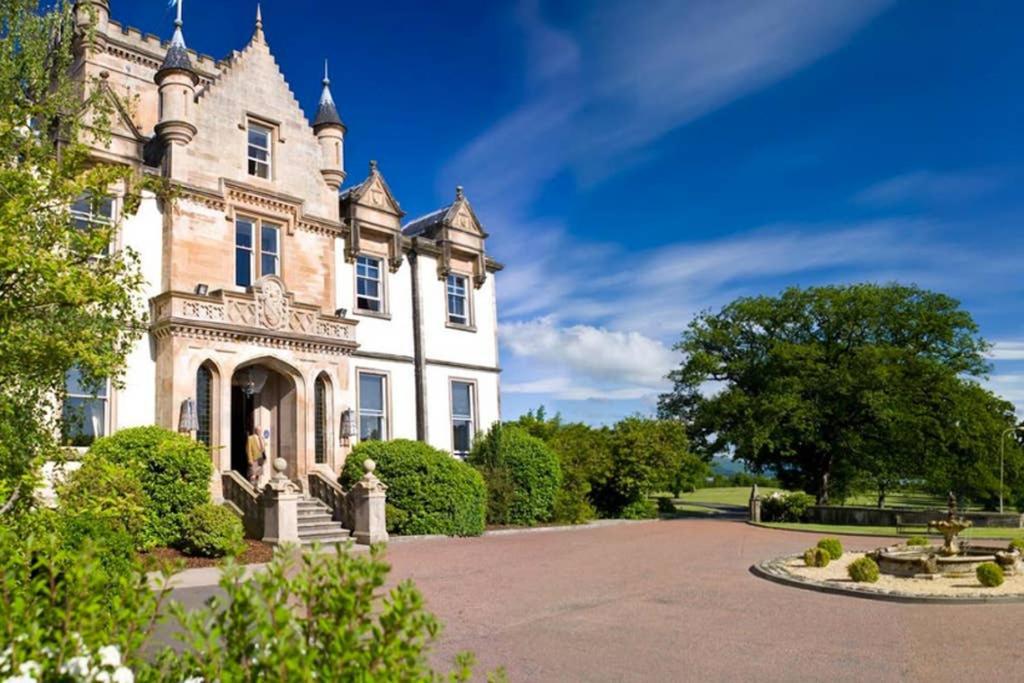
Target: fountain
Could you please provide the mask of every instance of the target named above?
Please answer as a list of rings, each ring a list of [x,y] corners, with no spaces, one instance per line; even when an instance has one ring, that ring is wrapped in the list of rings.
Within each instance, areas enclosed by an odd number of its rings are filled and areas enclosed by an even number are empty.
[[[944,537],[944,544],[938,547],[934,546],[913,547],[901,544],[880,548],[868,555],[874,559],[882,573],[907,577],[934,578],[964,576],[973,576],[978,566],[985,562],[997,562],[1008,575],[1022,570],[1021,553],[1016,550],[1010,550],[1005,547],[990,547],[962,544],[958,539],[959,533],[973,524],[969,521],[957,516],[957,503],[954,494],[949,492],[947,518],[930,522],[929,528],[937,530]]]

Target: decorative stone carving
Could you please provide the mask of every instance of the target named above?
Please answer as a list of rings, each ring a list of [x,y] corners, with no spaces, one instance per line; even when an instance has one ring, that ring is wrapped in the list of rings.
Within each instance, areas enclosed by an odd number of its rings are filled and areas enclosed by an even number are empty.
[[[289,306],[283,282],[275,276],[268,276],[261,279],[254,288],[256,292],[256,302],[261,324],[269,329],[280,329],[288,326],[289,318]]]

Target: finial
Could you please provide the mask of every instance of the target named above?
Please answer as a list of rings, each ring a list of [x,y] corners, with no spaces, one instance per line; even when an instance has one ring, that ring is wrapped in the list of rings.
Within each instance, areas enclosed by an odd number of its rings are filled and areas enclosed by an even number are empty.
[[[328,61],[326,58],[324,61],[324,77],[322,82],[325,87],[330,85],[330,81],[328,71]]]
[[[263,21],[262,16],[261,5],[258,1],[256,11],[256,21],[255,28],[254,39],[262,41],[263,37]]]
[[[370,160],[369,165],[370,174],[371,173],[376,173],[377,171],[378,165],[376,160]]]
[[[463,200],[464,198],[464,191],[463,186],[460,185],[456,187],[456,200]]]
[[[174,23],[175,29],[171,41],[171,45],[176,47],[185,48],[185,43],[182,31],[183,24],[182,15],[182,8],[183,0],[177,0],[176,17]]]
[[[177,0],[177,14],[175,22],[175,26],[180,28],[183,24],[182,17],[182,0]]]

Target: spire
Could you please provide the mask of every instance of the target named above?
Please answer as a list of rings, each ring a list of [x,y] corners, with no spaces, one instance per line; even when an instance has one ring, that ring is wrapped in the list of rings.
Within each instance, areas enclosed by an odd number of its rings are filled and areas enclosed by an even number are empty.
[[[175,27],[174,33],[166,54],[158,73],[171,69],[179,69],[192,72],[193,70],[190,58],[189,58],[182,30],[183,23],[182,18],[182,0],[177,0],[177,12],[176,19],[174,23]]]
[[[324,76],[322,82],[323,87],[316,115],[313,124],[314,129],[327,125],[344,126],[338,112],[330,90],[330,81],[328,73],[328,64],[325,58],[324,67]]]
[[[263,24],[261,4],[257,1],[255,31],[253,37],[253,41],[264,42]]]

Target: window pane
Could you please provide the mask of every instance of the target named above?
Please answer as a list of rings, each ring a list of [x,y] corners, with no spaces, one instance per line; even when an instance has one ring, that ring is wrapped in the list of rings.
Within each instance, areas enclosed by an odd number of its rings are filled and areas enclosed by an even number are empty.
[[[246,287],[252,285],[251,266],[251,252],[241,248],[236,248],[236,285]]]
[[[375,440],[381,440],[383,437],[383,418],[379,416],[374,416],[360,415],[360,441]]]
[[[380,301],[376,299],[371,299],[363,297],[357,297],[357,308],[365,311],[380,312]]]
[[[253,244],[252,238],[253,234],[253,223],[245,220],[236,220],[236,246],[252,248]]]
[[[80,398],[69,397],[65,400],[62,412],[62,436],[64,444],[74,446],[88,446],[97,438],[104,435],[106,400],[102,399]]]
[[[106,395],[107,389],[105,380],[97,385],[89,384],[85,379],[80,369],[76,367],[73,367],[66,372],[65,387],[67,393],[73,395],[104,398]]]
[[[467,417],[468,418],[472,416],[472,402],[471,395],[472,389],[471,384],[464,382],[452,382],[452,412],[453,416]]]
[[[360,410],[369,410],[383,412],[384,408],[383,386],[384,380],[384,376],[365,373],[359,374]]]
[[[315,386],[315,463],[321,464],[326,462],[327,443],[326,442],[326,384],[322,378],[317,378]]]
[[[196,438],[200,443],[210,446],[212,442],[211,432],[212,416],[212,372],[208,367],[202,366],[197,370],[196,389],[196,408],[198,427]]]
[[[270,129],[254,124],[250,124],[248,135],[248,140],[251,145],[257,146],[265,148],[269,148]]]
[[[278,227],[271,224],[264,224],[261,231],[261,247],[264,252],[278,253]]]
[[[278,259],[275,255],[264,253],[261,258],[261,270],[260,272],[261,276],[274,275],[278,275]]]
[[[464,454],[468,453],[471,447],[471,422],[459,420],[453,422],[453,452],[457,454]]]

